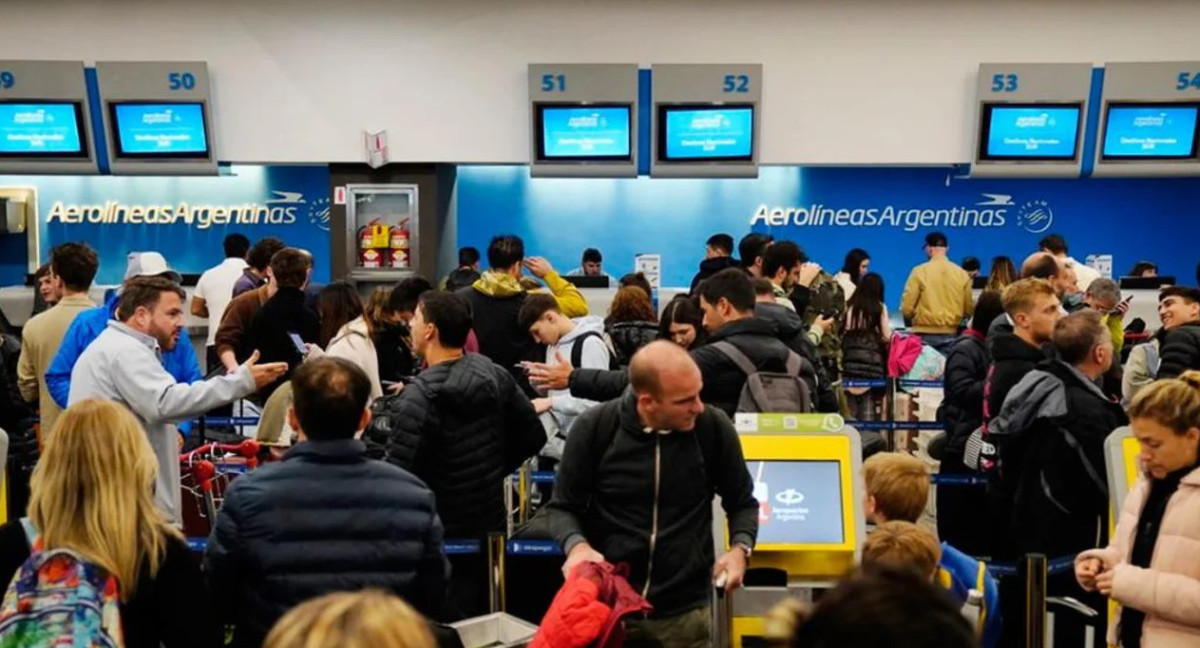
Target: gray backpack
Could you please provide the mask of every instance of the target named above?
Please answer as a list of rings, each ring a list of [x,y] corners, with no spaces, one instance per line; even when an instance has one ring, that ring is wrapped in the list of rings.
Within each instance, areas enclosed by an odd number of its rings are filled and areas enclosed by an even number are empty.
[[[739,413],[810,413],[814,411],[810,387],[800,376],[804,358],[790,350],[784,373],[759,370],[742,351],[727,341],[719,341],[711,345],[725,355],[746,375],[746,382],[741,392],[735,411]]]

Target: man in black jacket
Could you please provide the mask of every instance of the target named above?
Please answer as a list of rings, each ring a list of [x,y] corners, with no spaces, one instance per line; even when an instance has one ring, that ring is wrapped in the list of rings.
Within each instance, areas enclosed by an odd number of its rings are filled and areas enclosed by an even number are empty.
[[[701,402],[701,371],[684,350],[668,342],[658,340],[634,355],[630,369],[631,391],[580,416],[569,437],[549,508],[550,526],[566,554],[565,574],[582,562],[627,563],[632,570],[628,581],[656,608],[649,620],[628,622],[626,646],[711,647],[709,602],[715,578],[729,591],[740,586],[758,531],[758,505],[736,432],[726,415]],[[715,561],[712,537],[712,495],[719,494],[727,516],[731,549]]]
[[[792,351],[776,336],[776,328],[772,323],[755,317],[755,294],[749,276],[737,269],[727,269],[700,284],[698,292],[704,315],[703,326],[711,334],[706,344],[691,351],[692,358],[699,367],[703,378],[702,400],[732,416],[748,377],[733,361],[711,343],[726,340],[749,358],[758,370],[783,373]],[[530,378],[534,383],[556,389],[569,387],[573,396],[601,401],[617,398],[629,383],[629,376],[626,372],[613,370],[579,369],[572,370],[569,365],[530,364]]]
[[[289,364],[289,372],[275,382],[257,392],[255,398],[264,403],[278,386],[286,382],[304,359],[307,351],[302,351],[292,336],[298,337],[303,344],[318,344],[320,337],[320,321],[316,313],[308,308],[304,291],[312,271],[311,255],[295,248],[286,248],[273,255],[267,274],[277,289],[252,318],[245,340],[243,353],[247,356],[255,350],[260,352],[260,363],[285,362]]]
[[[227,491],[205,553],[205,572],[225,621],[235,625],[234,647],[258,647],[276,620],[298,603],[332,592],[377,587],[393,592],[431,618],[444,617],[448,565],[443,552],[443,528],[435,510],[433,493],[414,475],[397,467],[365,458],[365,445],[354,436],[371,421],[366,407],[371,388],[366,374],[352,362],[335,358],[320,358],[301,365],[292,380],[294,402],[287,415],[289,424],[299,431],[302,441],[285,454],[282,462],[265,465],[235,480]]]
[[[690,285],[690,294],[694,294],[700,282],[725,269],[739,267],[738,261],[732,257],[733,245],[733,239],[729,234],[719,233],[713,235],[706,241],[705,258],[700,264],[698,273],[694,277]]]
[[[430,365],[398,394],[377,401],[372,410],[375,415],[367,434],[387,448],[386,460],[420,477],[434,492],[447,537],[458,539],[482,539],[490,532],[503,532],[506,522],[503,486],[505,477],[540,450],[547,440],[534,408],[507,371],[478,354],[464,354],[463,349],[471,324],[467,303],[458,295],[442,292],[427,292],[420,298],[411,323],[415,349]],[[453,557],[453,595],[460,612],[468,616],[486,613],[486,562],[473,555]]]
[[[1174,286],[1164,289],[1160,295],[1159,311],[1163,326],[1167,331],[1162,340],[1159,356],[1161,360],[1157,374],[1158,379],[1179,377],[1185,370],[1200,369],[1200,290],[1192,288]]]
[[[1109,501],[1105,465],[1105,440],[1116,428],[1129,422],[1121,407],[1105,395],[1099,385],[1114,356],[1111,334],[1098,312],[1086,310],[1063,317],[1056,325],[1052,336],[1058,359],[1043,361],[1008,393],[1007,399],[989,426],[990,436],[997,443],[1000,453],[999,476],[1011,515],[1006,522],[1007,535],[996,555],[1005,559],[1029,553],[1040,553],[1052,559],[1072,556],[1088,548],[1107,545]],[[1072,596],[1099,610],[1104,610],[1104,597],[1082,591],[1070,572],[1049,577],[1048,592],[1050,596]],[[1056,628],[1055,644],[1078,646],[1083,639],[1083,626],[1078,623],[1060,623]]]

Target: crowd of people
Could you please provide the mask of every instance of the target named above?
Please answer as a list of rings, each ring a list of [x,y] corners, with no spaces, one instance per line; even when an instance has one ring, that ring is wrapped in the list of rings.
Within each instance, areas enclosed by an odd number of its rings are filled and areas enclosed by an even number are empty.
[[[627,646],[709,646],[712,586],[738,589],[752,563],[760,509],[731,417],[741,412],[841,412],[854,421],[879,416],[873,388],[843,386],[893,375],[897,349],[915,346],[945,359],[940,473],[982,476],[987,487],[938,486],[936,532],[923,519],[931,489],[928,463],[904,452],[884,452],[879,434],[863,431],[865,511],[874,528],[862,550],[862,567],[810,607],[786,602],[768,616],[769,639],[782,646],[1007,646],[1023,614],[1011,581],[992,579],[984,561],[1010,561],[1027,552],[1075,560],[1075,571],[1050,576],[1049,595],[1071,596],[1102,612],[1110,599],[1122,605],[1109,640],[1127,647],[1191,645],[1200,639],[1200,515],[1200,289],[1172,285],[1160,293],[1161,328],[1145,343],[1124,350],[1127,303],[1116,283],[1070,257],[1063,237],[1051,235],[1019,267],[1006,257],[993,258],[985,280],[978,260],[954,264],[946,235],[934,231],[902,291],[899,327],[888,313],[884,284],[865,249],[853,249],[834,275],[813,262],[797,243],[759,234],[710,236],[690,291],[656,308],[657,293],[639,273],[620,277],[608,313],[593,315],[578,288],[514,236],[495,236],[484,253],[463,247],[457,268],[437,284],[417,275],[365,295],[348,283],[312,284],[313,254],[272,238],[226,237],[223,260],[202,275],[189,301],[178,274],[158,252],[131,252],[122,285],[97,306],[89,296],[100,261],[86,242],[59,245],[39,281],[39,297],[51,306],[25,324],[18,351],[1,354],[0,426],[9,436],[9,523],[0,527],[0,581],[11,584],[0,617],[0,638],[47,631],[32,622],[49,584],[92,583],[95,635],[123,636],[125,646],[217,646],[230,626],[233,646],[453,646],[453,633],[441,624],[488,611],[488,560],[480,554],[446,556],[445,539],[482,539],[507,529],[506,478],[528,461],[557,474],[553,486],[537,493],[537,524],[563,548],[566,583],[592,563],[624,564],[631,594],[654,612],[627,617],[623,629]],[[274,460],[232,480],[199,559],[181,534],[180,449],[195,443],[191,420],[230,412],[234,402],[261,414],[258,437],[272,442]],[[1104,441],[1124,424],[1140,442],[1143,478],[1130,493],[1110,538]],[[184,326],[185,310],[209,324],[203,369]],[[728,519],[727,551],[712,546],[713,502],[718,497]],[[605,277],[601,252],[588,248],[570,276]],[[1067,642],[1091,620],[1057,626]],[[1133,274],[1154,276],[1154,264],[1139,263]]]

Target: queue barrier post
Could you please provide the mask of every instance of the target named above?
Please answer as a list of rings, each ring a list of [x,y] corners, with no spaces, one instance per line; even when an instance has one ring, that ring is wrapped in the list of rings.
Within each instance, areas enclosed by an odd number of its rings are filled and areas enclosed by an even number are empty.
[[[487,545],[489,588],[489,608],[492,613],[503,612],[506,608],[505,567],[505,558],[507,545],[505,535],[500,533],[491,533],[487,539]]]
[[[1022,648],[1045,648],[1046,632],[1047,558],[1042,554],[1025,554],[1018,565],[1018,574],[1023,588],[1022,629],[1021,644]]]

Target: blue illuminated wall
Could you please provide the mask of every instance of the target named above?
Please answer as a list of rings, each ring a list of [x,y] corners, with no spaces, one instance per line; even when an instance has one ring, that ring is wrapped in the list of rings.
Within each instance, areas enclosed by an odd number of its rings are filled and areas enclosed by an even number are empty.
[[[223,237],[238,231],[253,241],[266,236],[276,236],[290,245],[311,250],[315,256],[314,281],[327,282],[330,275],[329,240],[329,171],[324,165],[288,166],[235,165],[229,176],[205,177],[31,176],[0,176],[0,186],[31,186],[37,188],[42,260],[47,260],[50,247],[68,241],[85,241],[98,250],[102,262],[97,282],[107,284],[119,283],[123,276],[126,256],[129,251],[156,250],[162,252],[172,266],[183,273],[199,273],[221,261]],[[0,285],[20,284],[26,271],[25,235],[0,235]]]
[[[1196,207],[1200,194],[1200,179],[1042,180],[970,180],[951,178],[945,168],[826,168],[764,167],[757,179],[706,180],[624,179],[530,179],[527,167],[463,166],[458,169],[457,208],[459,245],[475,245],[483,252],[492,234],[510,232],[524,237],[529,255],[546,255],[558,269],[577,268],[581,251],[591,245],[603,251],[606,271],[616,276],[631,270],[636,252],[661,253],[664,286],[687,286],[703,256],[705,239],[715,232],[727,232],[737,239],[752,229],[799,242],[817,262],[836,273],[848,249],[861,246],[873,255],[872,268],[884,276],[888,303],[897,304],[910,267],[923,261],[923,235],[937,228],[949,236],[951,257],[957,261],[968,255],[983,259],[985,270],[992,256],[1005,253],[1019,264],[1045,234],[1055,232],[1066,236],[1073,256],[1082,261],[1087,254],[1113,254],[1115,273],[1125,273],[1140,258],[1158,262],[1162,274],[1175,274],[1182,282],[1193,283],[1196,264],[1200,259],[1200,219]]]

